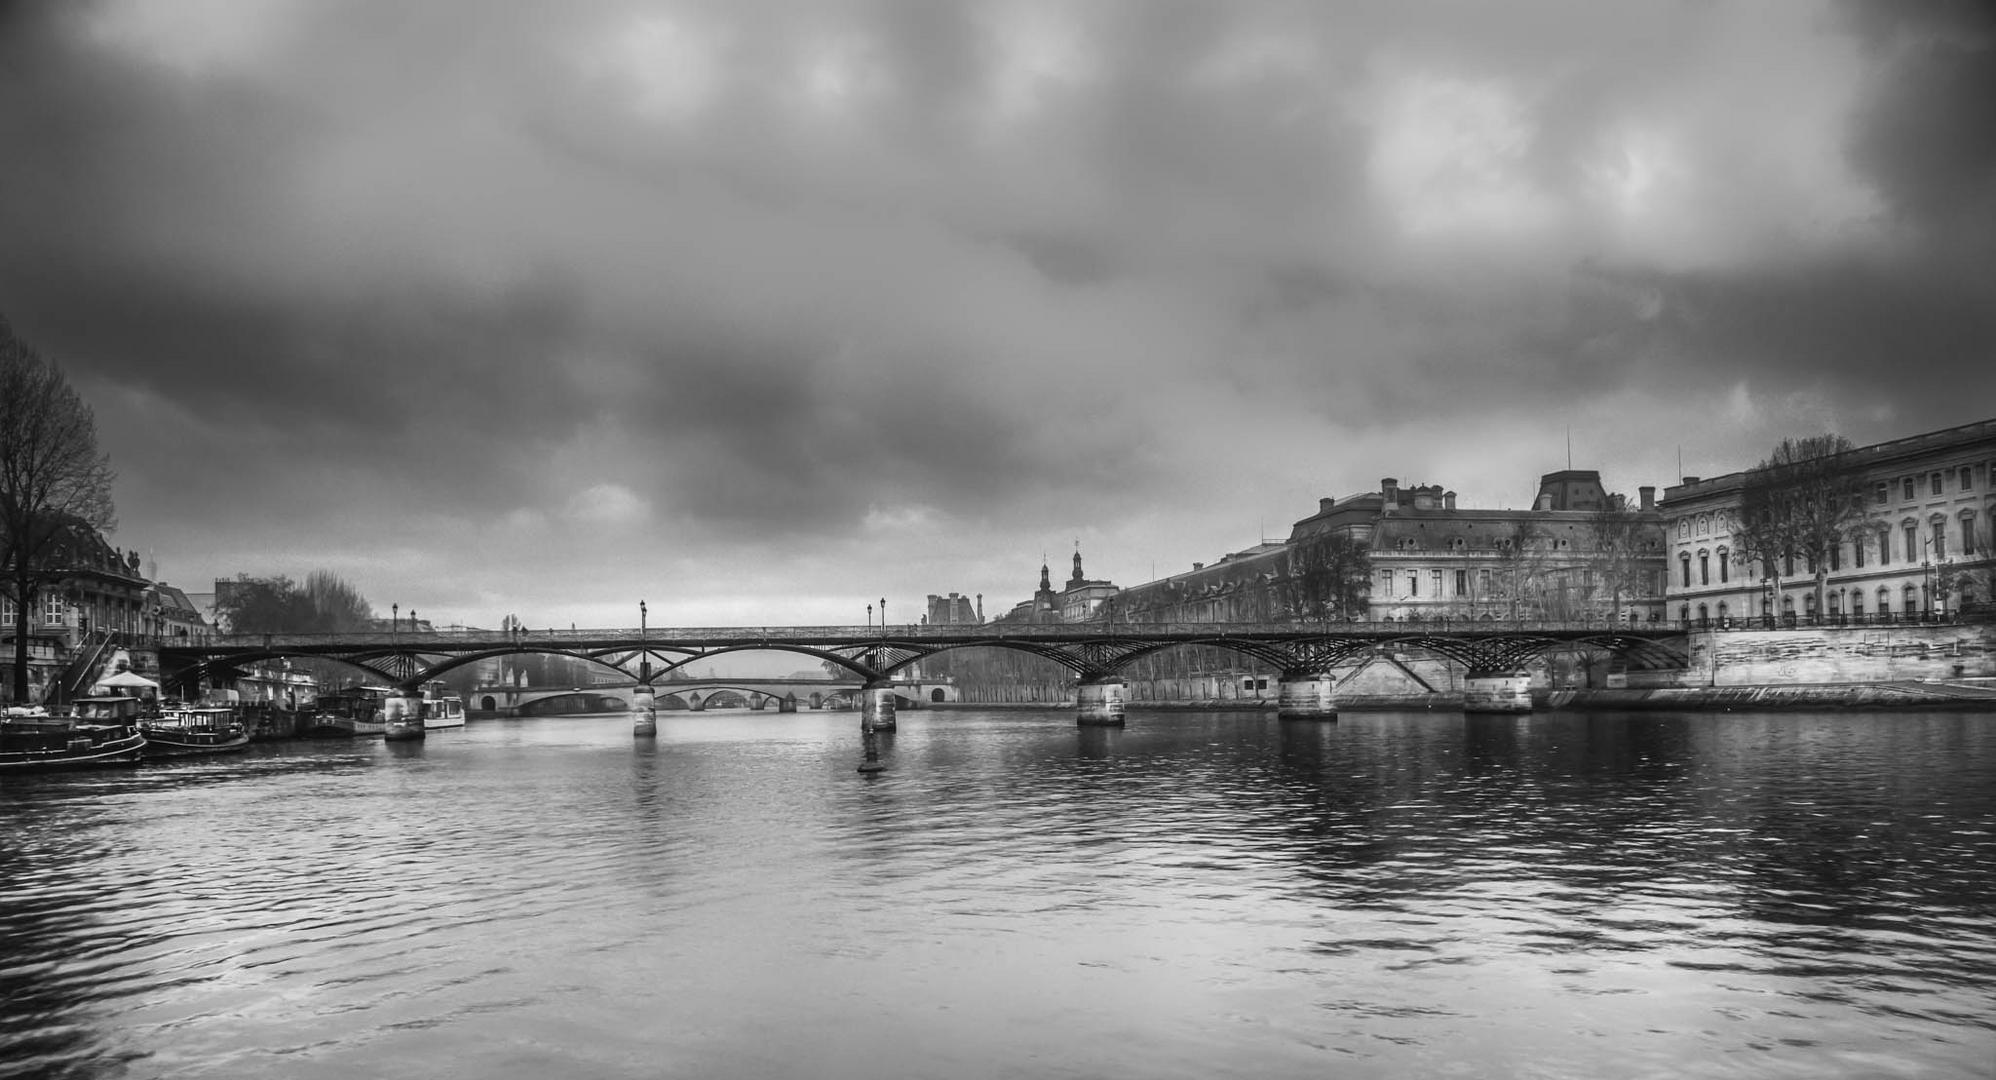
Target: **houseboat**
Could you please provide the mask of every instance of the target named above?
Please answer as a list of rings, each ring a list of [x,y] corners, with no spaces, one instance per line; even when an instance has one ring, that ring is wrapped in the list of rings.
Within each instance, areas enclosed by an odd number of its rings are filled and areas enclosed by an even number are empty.
[[[316,737],[351,737],[384,735],[387,729],[382,703],[395,691],[387,687],[362,686],[322,693],[318,696],[314,715],[302,727],[301,734]]]
[[[0,773],[28,772],[115,765],[131,765],[139,761],[147,744],[144,735],[135,727],[141,704],[136,697],[109,696],[77,699],[73,716],[52,716],[43,709],[9,708],[0,719]]]
[[[162,710],[159,716],[142,720],[138,725],[146,740],[146,759],[224,753],[245,749],[250,743],[250,733],[233,708],[225,706],[186,706]]]

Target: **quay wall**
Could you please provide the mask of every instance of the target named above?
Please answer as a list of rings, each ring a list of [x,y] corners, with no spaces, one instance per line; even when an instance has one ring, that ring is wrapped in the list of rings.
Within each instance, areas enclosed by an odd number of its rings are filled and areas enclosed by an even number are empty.
[[[1893,626],[1760,630],[1744,629],[1697,631],[1690,635],[1689,662],[1679,685],[1694,687],[1758,686],[1933,680],[1996,677],[1996,623],[1967,623],[1926,626]]]

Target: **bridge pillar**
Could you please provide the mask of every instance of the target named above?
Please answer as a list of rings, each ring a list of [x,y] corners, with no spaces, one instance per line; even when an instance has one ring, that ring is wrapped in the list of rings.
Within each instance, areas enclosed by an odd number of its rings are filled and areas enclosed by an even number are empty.
[[[793,692],[778,701],[778,713],[794,713],[798,711],[798,700]]]
[[[705,701],[699,693],[696,691],[689,696],[689,711],[705,711]]]
[[[896,731],[896,710],[893,686],[889,680],[881,679],[868,681],[860,692],[860,705],[863,730],[886,731]]]
[[[766,697],[760,694],[752,693],[749,698],[749,709],[752,711],[762,711],[765,705]]]
[[[632,697],[633,732],[634,738],[655,737],[657,732],[655,698],[652,688],[648,686],[639,686],[634,689]]]
[[[1466,676],[1464,684],[1464,713],[1530,713],[1533,707],[1529,689],[1529,675],[1523,671],[1505,670],[1471,669]]]
[[[394,741],[423,739],[426,733],[421,713],[422,699],[416,694],[405,689],[399,689],[382,701],[382,718],[385,726],[384,740]]]
[[[1335,681],[1329,673],[1285,673],[1279,682],[1278,715],[1280,719],[1314,719],[1337,720],[1337,710],[1332,696]]]
[[[1125,724],[1127,684],[1119,675],[1085,677],[1080,680],[1077,690],[1078,724],[1082,726],[1121,726]]]

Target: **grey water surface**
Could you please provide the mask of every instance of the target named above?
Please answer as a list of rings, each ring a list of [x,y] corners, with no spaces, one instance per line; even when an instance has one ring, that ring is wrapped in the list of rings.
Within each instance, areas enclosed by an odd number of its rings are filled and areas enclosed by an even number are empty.
[[[1244,713],[1134,714],[1126,731],[1077,729],[1069,711],[906,711],[882,750],[887,772],[863,777],[855,713],[662,713],[657,741],[636,743],[623,716],[478,721],[415,745],[369,741],[261,746],[236,757],[87,774],[0,778],[0,1077],[1987,1077],[1996,1049],[1996,715],[1349,714],[1331,724]]]

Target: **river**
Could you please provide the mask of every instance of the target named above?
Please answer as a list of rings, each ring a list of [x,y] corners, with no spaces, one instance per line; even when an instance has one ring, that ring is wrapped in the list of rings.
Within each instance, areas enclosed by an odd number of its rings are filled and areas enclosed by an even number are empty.
[[[1996,718],[1988,715],[1350,714],[1331,724],[1240,713],[1133,714],[1127,730],[1077,729],[1070,711],[907,711],[883,748],[886,772],[864,777],[855,713],[662,713],[657,741],[635,744],[622,716],[479,721],[415,744],[308,742],[263,746],[229,759],[0,781],[0,1077],[1076,1077],[1988,1077],[1996,1048]]]

